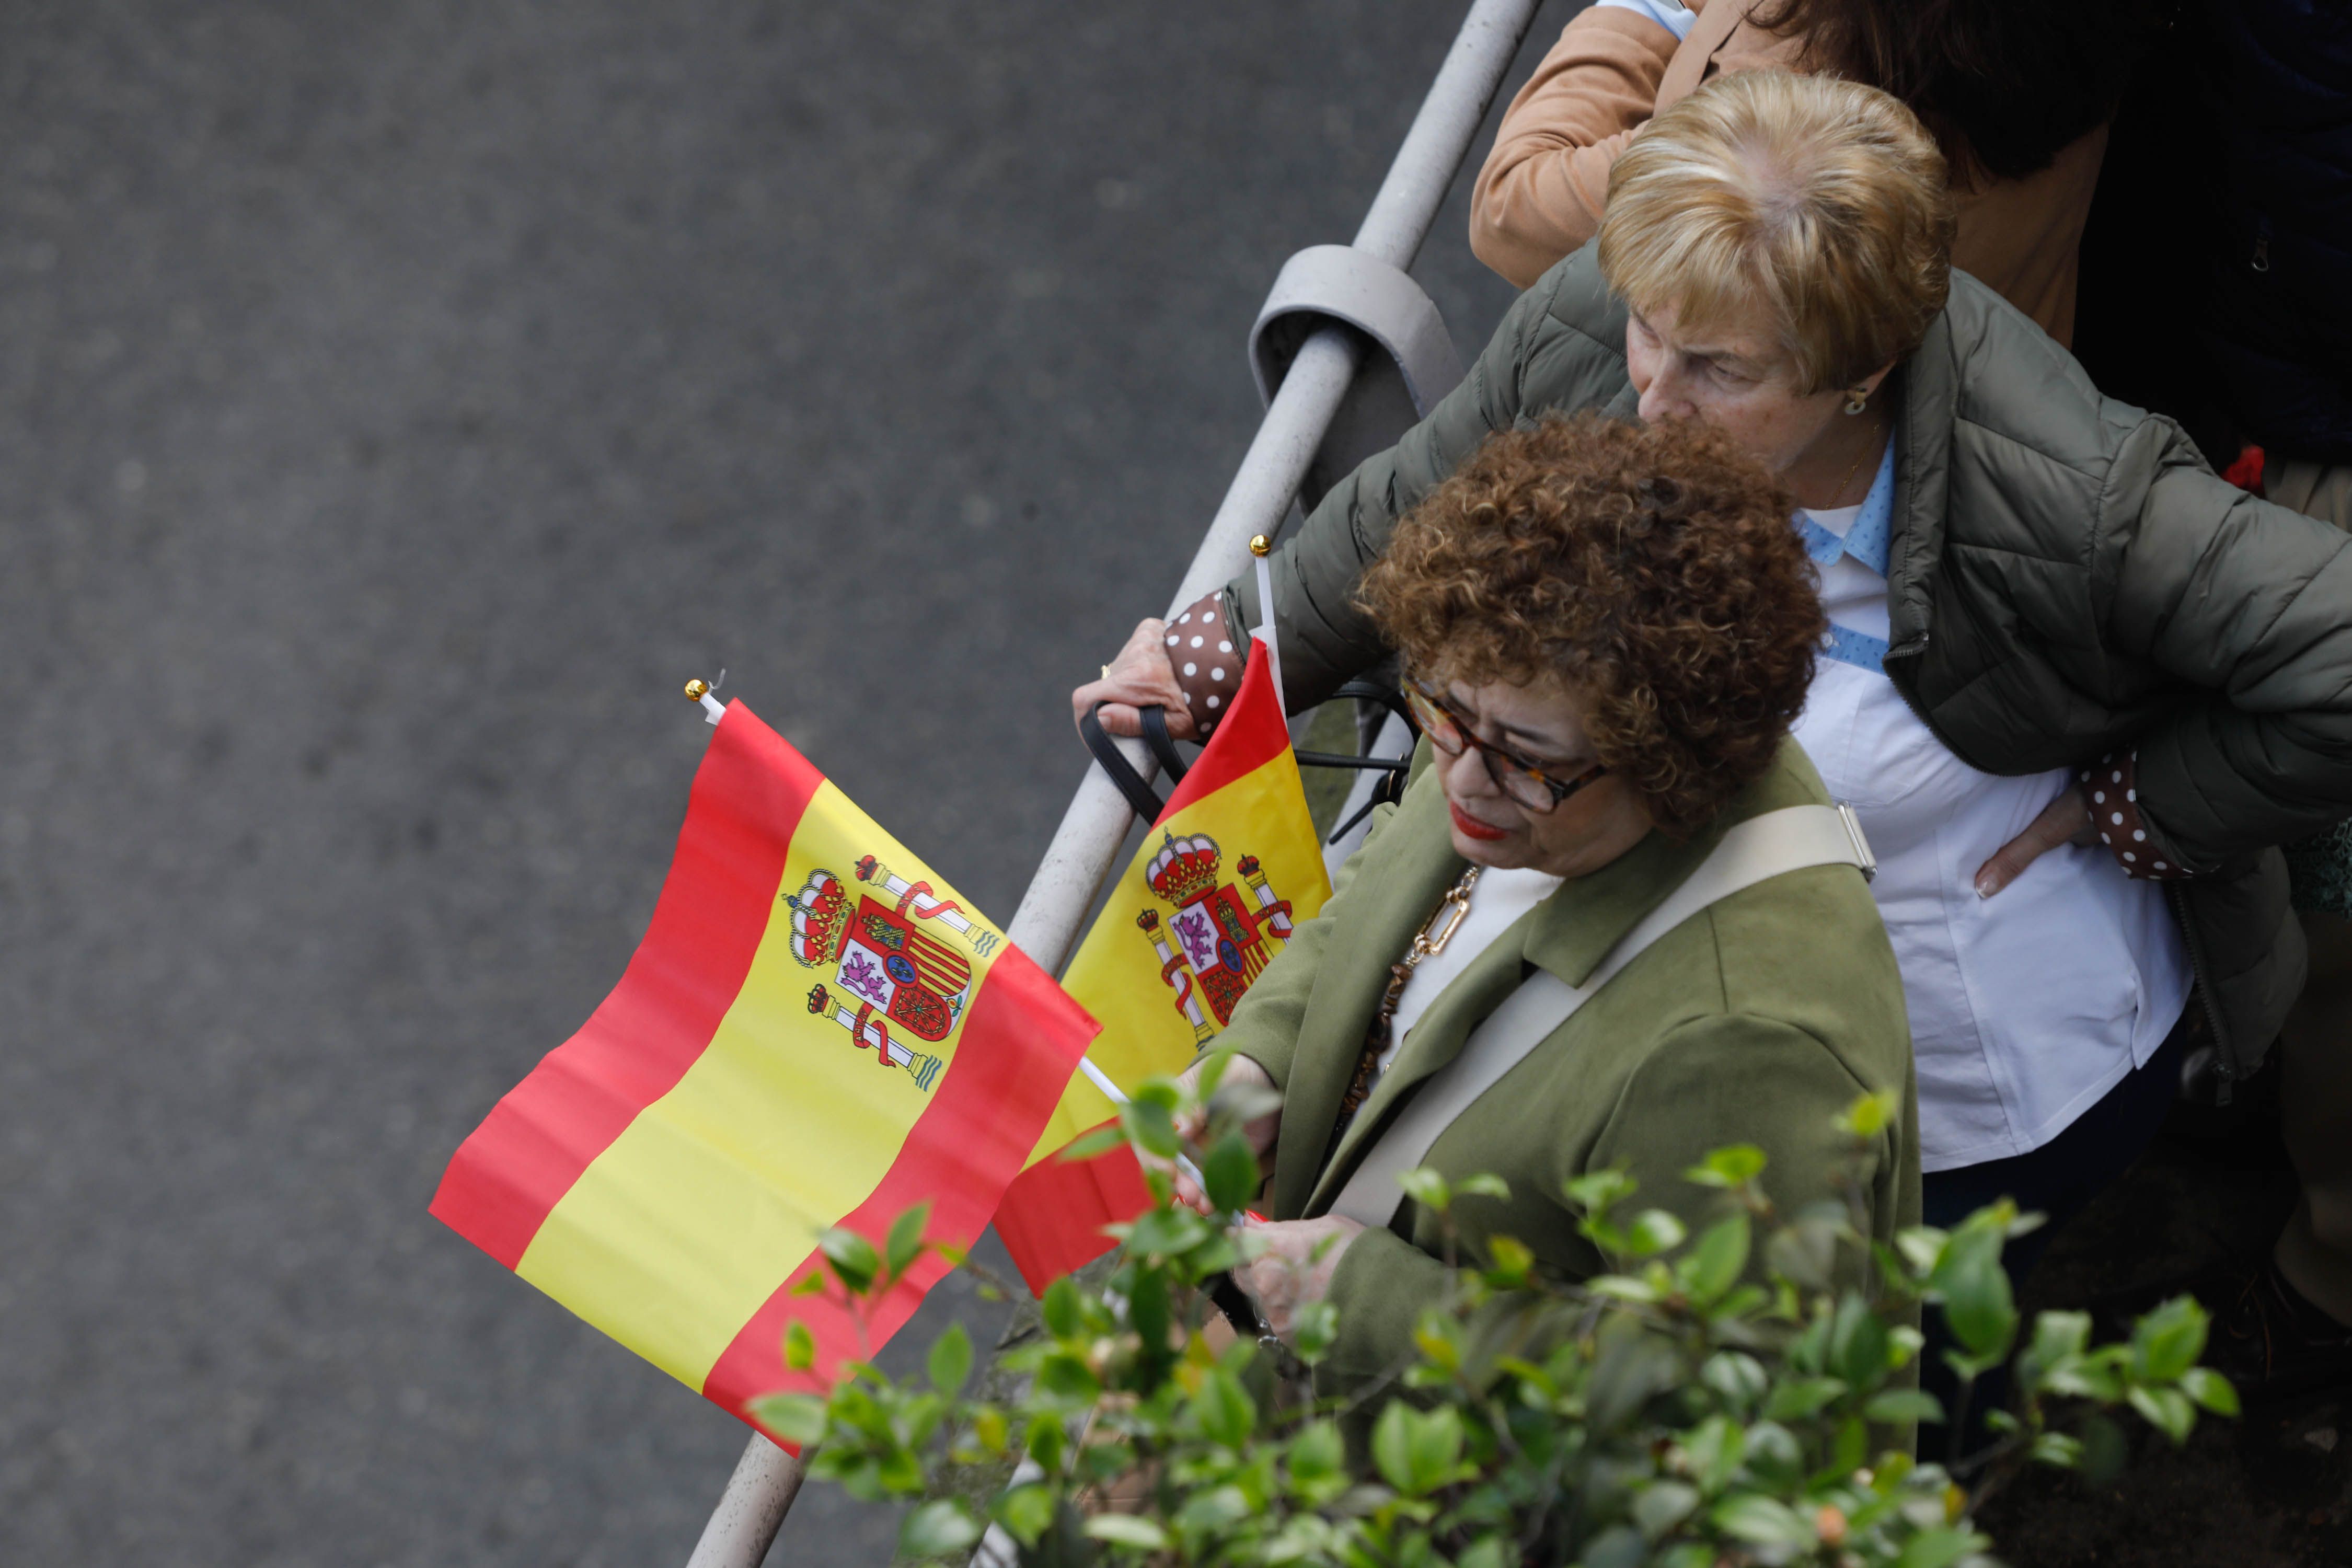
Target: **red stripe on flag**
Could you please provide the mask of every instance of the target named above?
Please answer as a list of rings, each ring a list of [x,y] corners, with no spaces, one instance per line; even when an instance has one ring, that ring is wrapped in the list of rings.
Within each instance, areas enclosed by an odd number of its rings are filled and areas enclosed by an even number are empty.
[[[793,835],[824,776],[740,701],[728,706],[698,770],[674,858],[650,925],[619,984],[586,1023],[506,1096],[453,1156],[429,1211],[509,1268],[516,1268],[548,1215],[578,1179],[645,1109],[670,1091],[704,1050],[742,987],[768,923]]]
[[[986,1226],[1010,1181],[1020,1170],[1098,1025],[1022,951],[1008,944],[993,961],[971,1005],[955,1055],[894,1163],[866,1199],[839,1223],[879,1245],[900,1213],[927,1198],[932,1204],[927,1235],[968,1249]],[[929,1253],[877,1302],[864,1330],[835,1299],[790,1297],[790,1289],[821,1266],[814,1253],[750,1320],[713,1366],[701,1392],[722,1407],[743,1415],[751,1398],[777,1391],[824,1392],[845,1360],[868,1357],[900,1327],[950,1266]],[[796,1373],[782,1363],[781,1342],[785,1325],[795,1317],[806,1322],[818,1345],[814,1367]]]
[[[1291,746],[1290,736],[1262,648],[1254,638],[1250,644],[1243,680],[1232,709],[1183,780],[1176,786],[1161,814],[1160,821],[1253,772]]]
[[[1022,1173],[1010,1185],[994,1218],[995,1226],[1033,1294],[1041,1295],[1051,1281],[1099,1257],[1115,1244],[1102,1230],[1103,1226],[1132,1220],[1151,1205],[1149,1189],[1131,1147],[1123,1145],[1098,1158],[1071,1163],[1051,1155]]]

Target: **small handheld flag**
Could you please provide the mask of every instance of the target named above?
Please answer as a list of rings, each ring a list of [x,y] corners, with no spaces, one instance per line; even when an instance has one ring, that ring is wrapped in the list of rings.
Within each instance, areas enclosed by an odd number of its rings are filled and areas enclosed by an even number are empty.
[[[1064,987],[1104,1026],[1087,1064],[1124,1091],[1153,1075],[1181,1071],[1223,1029],[1258,973],[1329,896],[1328,879],[1263,643],[1252,642],[1240,690],[1224,721],[1173,794],[1064,975]],[[1108,1249],[1102,1226],[1132,1218],[1150,1205],[1149,1194],[1131,1152],[1122,1147],[1092,1161],[1065,1163],[1055,1152],[1114,1115],[1114,1102],[1083,1073],[1072,1079],[1021,1175],[1007,1191],[994,1225],[1033,1290]]]
[[[621,1342],[748,1422],[747,1400],[776,1390],[823,1391],[845,1359],[868,1355],[905,1321],[948,1265],[928,1251],[860,1325],[833,1297],[786,1298],[818,1266],[818,1235],[837,1226],[878,1241],[902,1210],[930,1201],[929,1238],[969,1248],[1032,1149],[1097,1024],[1047,976],[745,707],[689,688],[716,721],[652,925],[615,989],[577,1034],[545,1058],[455,1153],[431,1211],[491,1257]],[[782,1334],[790,1319],[803,1321],[817,1342],[814,1365],[795,1371],[782,1360]]]

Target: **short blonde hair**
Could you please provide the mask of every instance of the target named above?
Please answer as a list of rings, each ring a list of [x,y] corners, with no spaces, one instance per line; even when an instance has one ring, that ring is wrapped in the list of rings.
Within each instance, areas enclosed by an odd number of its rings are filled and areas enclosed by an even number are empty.
[[[1944,157],[1917,117],[1897,99],[1868,86],[1828,77],[1756,69],[1720,76],[1651,121],[1614,163],[1598,242],[1598,262],[1611,287],[1639,312],[1669,306],[1685,324],[1722,327],[1764,310],[1795,360],[1803,392],[1854,384],[1916,349],[1948,299],[1954,218]]]

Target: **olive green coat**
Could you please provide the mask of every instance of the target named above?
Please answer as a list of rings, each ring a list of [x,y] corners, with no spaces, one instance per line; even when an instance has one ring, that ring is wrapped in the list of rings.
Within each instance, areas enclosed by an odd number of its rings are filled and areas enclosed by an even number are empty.
[[[1654,942],[1441,1133],[1423,1163],[1453,1179],[1490,1172],[1509,1184],[1509,1199],[1462,1199],[1454,1215],[1471,1262],[1496,1233],[1517,1237],[1556,1275],[1583,1279],[1603,1266],[1564,1200],[1563,1183],[1586,1172],[1623,1165],[1640,1184],[1633,1208],[1667,1208],[1696,1226],[1716,1215],[1724,1194],[1686,1182],[1682,1173],[1716,1147],[1751,1142],[1766,1151],[1765,1189],[1786,1213],[1833,1194],[1841,1173],[1860,1184],[1878,1240],[1920,1219],[1915,1081],[1902,989],[1884,926],[1857,870],[1821,866],[1781,875],[1721,900]],[[1338,892],[1256,980],[1219,1040],[1265,1066],[1285,1098],[1266,1206],[1271,1218],[1294,1219],[1325,1213],[1372,1141],[1419,1084],[1457,1055],[1469,1034],[1537,966],[1580,985],[1622,935],[1685,879],[1733,824],[1765,811],[1828,799],[1809,761],[1790,742],[1773,767],[1695,838],[1680,844],[1654,833],[1609,867],[1564,885],[1476,957],[1426,1009],[1326,1166],[1324,1155],[1386,976],[1466,863],[1452,849],[1445,800],[1426,771],[1350,862]],[[1341,1388],[1379,1374],[1409,1350],[1414,1318],[1444,1288],[1436,1216],[1402,1199],[1392,1229],[1362,1232],[1342,1256],[1331,1288],[1341,1331],[1325,1372]],[[1862,1095],[1881,1090],[1900,1096],[1901,1113],[1859,1152],[1832,1124]]]
[[[1893,381],[1897,479],[1890,558],[1890,679],[1940,741],[1969,764],[1997,774],[2029,774],[2137,748],[2141,807],[2159,854],[2201,875],[2172,886],[2229,1071],[2257,1066],[2303,982],[2304,949],[2277,846],[2323,830],[2352,811],[2352,544],[2337,529],[2245,495],[2213,475],[2173,422],[2101,396],[2069,354],[1975,279],[1955,273],[1949,303]],[[1351,597],[1360,571],[1383,546],[1394,523],[1494,431],[1529,425],[1544,411],[1595,408],[1630,419],[1637,411],[1624,358],[1625,308],[1607,291],[1590,246],[1561,261],[1517,302],[1465,381],[1393,448],[1369,459],[1326,495],[1273,563],[1287,704],[1298,710],[1381,658],[1378,637]],[[1255,622],[1255,592],[1246,577],[1226,590],[1244,625]]]

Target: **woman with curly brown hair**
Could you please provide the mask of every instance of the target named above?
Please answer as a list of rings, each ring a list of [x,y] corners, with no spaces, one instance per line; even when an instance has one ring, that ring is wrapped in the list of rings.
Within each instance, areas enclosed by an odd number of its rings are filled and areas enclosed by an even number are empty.
[[[1360,600],[1405,663],[1408,695],[1430,743],[1426,766],[1350,863],[1339,890],[1255,983],[1217,1044],[1236,1053],[1224,1079],[1273,1089],[1282,1106],[1252,1128],[1271,1165],[1264,1251],[1242,1276],[1278,1332],[1309,1299],[1337,1303],[1340,1335],[1323,1370],[1334,1388],[1377,1377],[1409,1350],[1416,1315],[1443,1290],[1441,1217],[1403,1199],[1394,1175],[1413,1166],[1502,1176],[1509,1194],[1456,1205],[1458,1242],[1481,1259],[1492,1236],[1516,1237],[1549,1268],[1574,1279],[1604,1267],[1564,1198],[1564,1184],[1613,1165],[1631,1171],[1645,1205],[1699,1219],[1715,1195],[1683,1176],[1713,1148],[1751,1142],[1766,1152],[1769,1191],[1786,1209],[1843,1196],[1860,1229],[1883,1243],[1919,1215],[1915,1095],[1900,980],[1847,831],[1788,729],[1806,693],[1823,619],[1784,491],[1732,442],[1695,424],[1636,426],[1589,415],[1495,436],[1407,520],[1360,586]],[[1893,1113],[1856,1148],[1836,1121],[1864,1094],[1881,1094]]]

